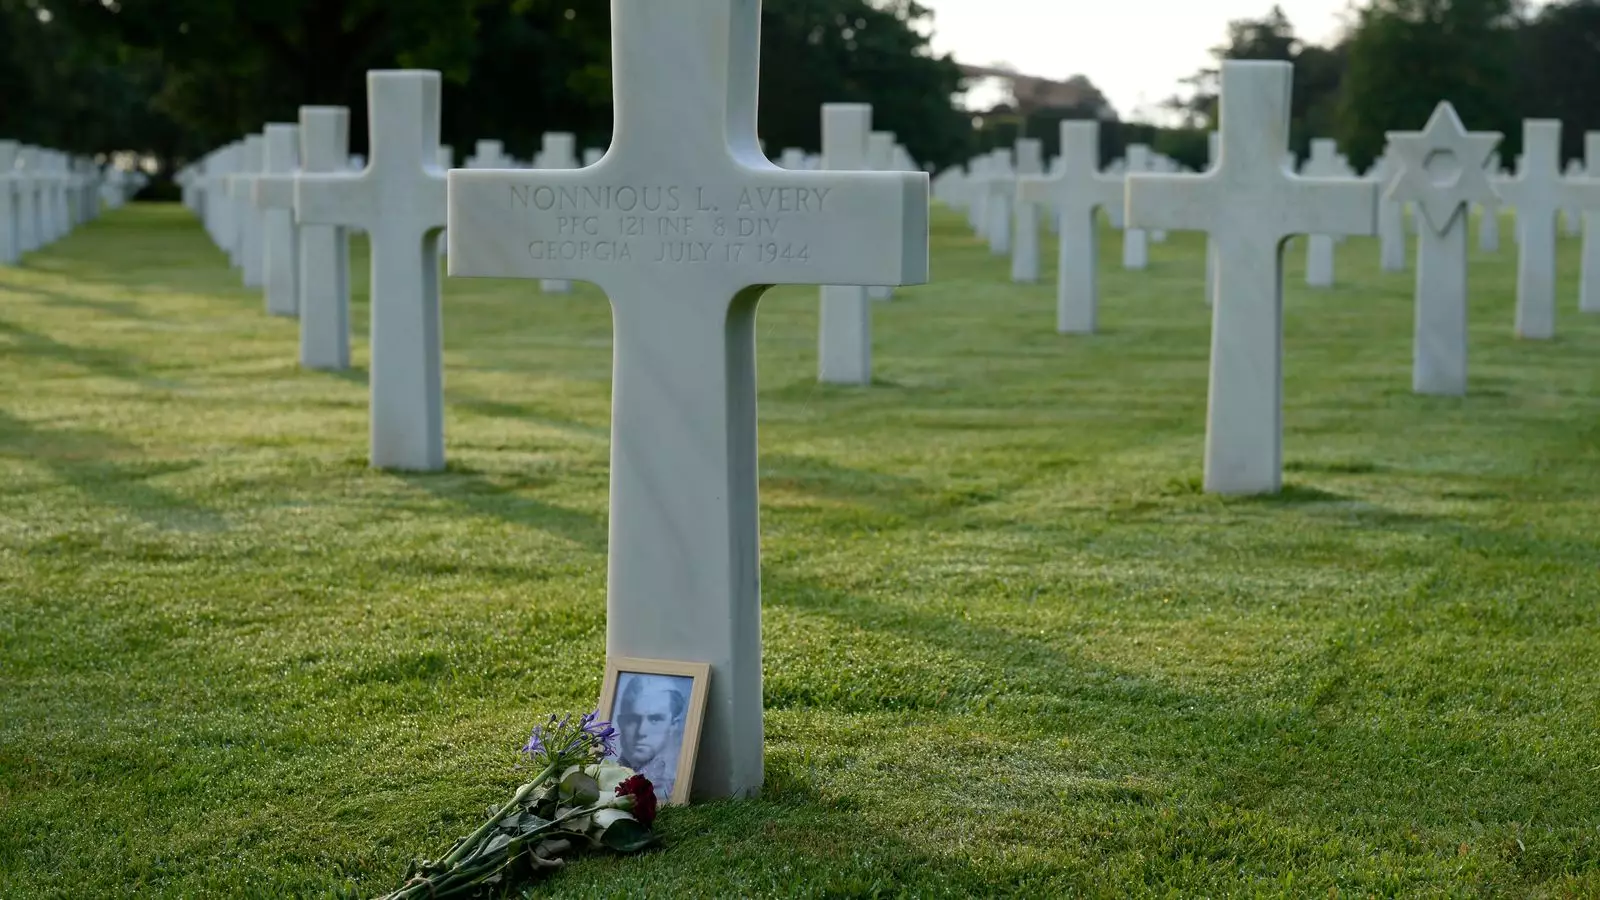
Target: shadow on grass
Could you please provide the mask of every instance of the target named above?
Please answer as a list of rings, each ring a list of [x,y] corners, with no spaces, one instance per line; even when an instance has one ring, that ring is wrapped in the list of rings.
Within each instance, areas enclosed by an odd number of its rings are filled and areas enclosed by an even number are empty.
[[[10,344],[4,352],[51,362],[75,366],[98,376],[130,381],[150,386],[171,387],[170,383],[149,377],[142,371],[143,363],[138,358],[121,352],[99,348],[84,347],[63,343],[47,335],[27,329],[17,324],[0,319],[0,337],[10,338]]]
[[[198,468],[202,463],[196,460],[172,461],[115,461],[106,457],[138,454],[139,448],[105,432],[67,428],[44,428],[0,410],[0,454],[12,455],[47,468],[61,483],[71,486],[101,505],[119,508],[148,523],[172,530],[223,530],[227,523],[218,512],[193,500],[149,484],[150,479]]]
[[[554,414],[548,409],[532,401],[510,402],[478,397],[451,397],[447,396],[447,405],[452,408],[487,418],[512,419],[545,428],[585,438],[605,440],[609,438],[609,428]]]
[[[1288,833],[1333,835],[1360,824],[1374,842],[1415,829],[1480,832],[1479,840],[1518,825],[1530,800],[1549,812],[1544,825],[1578,847],[1577,857],[1555,852],[1518,860],[1517,876],[1530,882],[1570,874],[1600,861],[1600,840],[1593,839],[1588,813],[1600,799],[1600,783],[1592,778],[1593,757],[1555,761],[1535,742],[1485,740],[1482,723],[1470,714],[1480,684],[1438,684],[1418,693],[1397,692],[1376,656],[1349,652],[1350,634],[1329,629],[1293,666],[1300,677],[1267,685],[1244,682],[1225,688],[1118,666],[1052,645],[1048,638],[1015,632],[962,615],[876,599],[806,578],[768,570],[764,602],[821,617],[860,634],[858,655],[883,657],[882,641],[908,641],[972,663],[953,673],[935,656],[915,664],[926,671],[874,671],[843,661],[832,664],[853,678],[769,677],[768,708],[871,712],[907,711],[920,716],[1021,715],[1029,722],[1016,735],[1025,740],[1063,739],[1090,750],[1085,770],[1118,769],[1161,773],[1188,806],[1244,811]],[[1455,692],[1460,722],[1442,714],[1441,700]],[[1369,646],[1385,629],[1354,625]],[[1226,843],[1226,835],[1191,832],[1187,839]],[[1436,849],[1416,844],[1401,850],[1425,858]],[[789,773],[778,769],[776,790],[787,791]]]
[[[526,492],[529,488],[540,486],[541,482],[505,484],[483,473],[452,463],[441,473],[415,473],[393,472],[389,474],[414,488],[425,492],[472,515],[491,518],[558,536],[594,553],[605,554],[608,542],[607,523],[604,517],[560,506],[531,497]]]
[[[144,322],[157,321],[158,317],[153,316],[146,312],[139,302],[131,300],[114,300],[96,299],[44,289],[32,285],[19,289],[38,296],[50,307],[70,309]]]

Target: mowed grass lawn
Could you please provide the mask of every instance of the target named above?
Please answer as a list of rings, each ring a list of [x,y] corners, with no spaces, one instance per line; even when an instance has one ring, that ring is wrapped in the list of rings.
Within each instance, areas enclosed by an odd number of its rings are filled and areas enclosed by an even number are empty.
[[[1428,400],[1409,393],[1413,276],[1379,274],[1372,240],[1343,244],[1338,289],[1303,288],[1303,248],[1287,258],[1285,491],[1278,498],[1224,499],[1200,493],[1209,331],[1198,236],[1174,234],[1145,273],[1123,273],[1114,236],[1102,242],[1103,334],[1069,338],[1054,333],[1053,244],[1045,284],[1020,287],[950,212],[935,218],[932,282],[875,309],[877,384],[861,390],[815,383],[816,289],[776,289],[762,302],[759,338],[767,779],[762,798],[669,810],[658,823],[667,849],[633,859],[584,858],[534,891],[546,897],[1600,896],[1600,320],[1576,312],[1577,241],[1562,241],[1559,338],[1542,344],[1512,338],[1515,247],[1473,259],[1471,396]],[[515,751],[543,713],[593,707],[603,672],[610,310],[593,287],[555,298],[524,282],[449,281],[445,301],[448,472],[413,476],[367,469],[365,251],[356,258],[356,369],[341,375],[298,370],[296,323],[270,317],[179,207],[122,209],[0,274],[0,898],[315,897],[390,890],[413,855],[437,855],[520,782]]]

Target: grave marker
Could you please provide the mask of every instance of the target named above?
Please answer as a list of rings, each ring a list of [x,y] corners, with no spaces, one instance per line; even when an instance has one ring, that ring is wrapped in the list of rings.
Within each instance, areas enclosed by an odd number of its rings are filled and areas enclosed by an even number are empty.
[[[1491,212],[1498,202],[1483,167],[1501,137],[1498,133],[1467,133],[1450,103],[1441,101],[1422,132],[1388,132],[1393,172],[1386,194],[1391,201],[1413,203],[1419,220],[1414,347],[1413,391],[1423,394],[1463,395],[1467,386],[1467,233],[1472,203],[1483,203]]]
[[[418,471],[436,471],[444,466],[440,277],[437,247],[438,231],[445,223],[446,189],[444,173],[438,166],[440,115],[440,74],[432,71],[371,71],[367,74],[370,164],[362,172],[301,171],[295,182],[295,213],[300,225],[363,227],[370,235],[371,409],[370,460],[373,467]]]
[[[299,282],[298,236],[293,217],[293,176],[299,165],[299,127],[291,124],[268,124],[264,131],[264,174],[254,180],[252,201],[262,220],[263,260],[266,310],[271,315],[289,317],[299,316]]]
[[[349,368],[349,289],[348,232],[342,227],[320,224],[301,224],[296,226],[297,306],[300,322],[300,366],[316,370],[341,370]],[[294,210],[294,185],[299,172],[340,172],[347,166],[349,110],[343,107],[302,106],[299,111],[297,168],[294,172],[263,177],[256,182],[256,201],[262,208]]]
[[[255,209],[252,197],[254,180],[263,173],[265,158],[265,140],[263,134],[252,134],[245,137],[240,167],[230,180],[230,192],[240,225],[239,254],[243,284],[248,287],[264,287],[264,249],[261,216]]]
[[[1123,266],[1126,271],[1142,271],[1148,267],[1149,255],[1149,236],[1145,229],[1131,227],[1131,223],[1123,231]],[[1149,146],[1141,144],[1129,144],[1125,152],[1125,171],[1128,176],[1151,171]]]
[[[1379,199],[1378,220],[1378,232],[1380,248],[1380,265],[1383,272],[1402,272],[1407,268],[1405,213],[1405,204],[1389,198],[1386,191]],[[1386,148],[1384,155],[1377,160],[1369,175],[1383,190],[1395,177],[1396,167],[1392,149]]]
[[[1583,232],[1581,250],[1580,296],[1580,310],[1584,312],[1600,312],[1600,198],[1596,198],[1595,185],[1600,182],[1600,131],[1590,131],[1585,134],[1585,150],[1586,170],[1574,183],[1575,193],[1586,195],[1580,204],[1583,220]]]
[[[1481,208],[1482,212],[1479,218],[1479,249],[1484,252],[1498,253],[1500,245],[1500,225],[1498,208]],[[1501,155],[1497,152],[1492,154],[1486,169],[1492,188],[1502,178]]]
[[[1555,289],[1556,216],[1565,199],[1559,168],[1560,120],[1525,120],[1523,128],[1523,154],[1516,177],[1500,180],[1495,186],[1501,199],[1515,208],[1519,256],[1515,332],[1520,337],[1531,339],[1550,339],[1554,337],[1556,300]]]
[[[1127,192],[1128,227],[1204,230],[1213,235],[1218,247],[1205,464],[1205,490],[1233,494],[1276,492],[1282,483],[1282,242],[1291,234],[1373,234],[1376,226],[1377,185],[1350,179],[1312,179],[1295,176],[1281,165],[1288,136],[1292,66],[1280,61],[1228,61],[1222,62],[1221,147],[1218,164],[1206,174],[1129,174]]]
[[[15,174],[17,178],[17,240],[19,252],[26,253],[38,249],[41,244],[38,209],[40,186],[38,167],[38,149],[27,145],[21,145],[18,150],[19,167]]]
[[[15,264],[21,256],[17,231],[17,211],[16,200],[21,180],[17,170],[19,143],[11,140],[0,140],[0,264],[8,265]]]
[[[1038,207],[1027,194],[1017,189],[1014,203],[1015,215],[1011,278],[1014,283],[1036,283],[1040,278],[1039,225]],[[1019,138],[1016,142],[1016,173],[1018,185],[1024,178],[1037,177],[1043,173],[1043,143],[1037,138]]]
[[[550,132],[542,135],[541,147],[536,168],[563,170],[577,168],[577,164],[574,158],[576,143],[575,135],[561,132]],[[545,293],[560,294],[570,293],[572,289],[571,281],[562,279],[544,279],[540,281],[540,289]]]
[[[1057,328],[1059,333],[1092,334],[1097,324],[1098,210],[1104,208],[1114,225],[1121,226],[1124,195],[1124,178],[1100,172],[1099,123],[1095,121],[1064,121],[1060,123],[1061,162],[1057,174],[1019,179],[1018,192],[1032,203],[1047,205],[1059,220],[1057,306]]]
[[[991,151],[984,179],[984,187],[986,198],[984,208],[987,219],[984,229],[984,236],[988,239],[990,252],[998,256],[1009,255],[1011,246],[1012,196],[1015,191],[1015,172],[1010,149],[997,148]]]
[[[451,273],[464,276],[581,279],[598,284],[611,300],[614,328],[607,654],[709,662],[712,673],[694,785],[700,796],[752,795],[762,785],[762,700],[757,489],[754,310],[765,287],[777,284],[906,284],[927,278],[928,179],[924,173],[789,172],[768,163],[755,139],[760,7],[758,0],[611,0],[615,143],[599,165],[578,171],[450,172]]]
[[[827,383],[870,385],[872,366],[871,333],[871,298],[867,287],[857,286],[825,285],[820,288],[819,346],[819,381]],[[827,171],[871,171],[869,162],[872,107],[868,104],[827,103],[822,106],[822,168]]]
[[[1313,287],[1332,287],[1335,281],[1335,241],[1333,235],[1313,234],[1307,240],[1306,284]],[[1313,177],[1334,179],[1347,177],[1348,173],[1340,160],[1336,140],[1319,138],[1311,141],[1310,153],[1302,169],[1302,174]],[[1380,216],[1382,203],[1380,198]]]
[[[893,132],[883,131],[872,131],[868,133],[865,166],[860,170],[871,171],[894,171],[893,151],[895,144],[895,136]],[[885,285],[869,286],[867,292],[869,299],[876,301],[887,301],[893,299],[893,288]]]

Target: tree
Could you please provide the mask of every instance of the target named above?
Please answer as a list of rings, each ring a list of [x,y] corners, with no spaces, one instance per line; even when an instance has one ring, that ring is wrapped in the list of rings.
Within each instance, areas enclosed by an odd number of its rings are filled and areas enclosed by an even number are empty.
[[[1506,132],[1509,152],[1514,152],[1519,101],[1514,81],[1517,21],[1515,0],[1373,0],[1360,14],[1351,39],[1339,117],[1339,136],[1352,160],[1362,163],[1380,154],[1386,142],[1385,131],[1420,128],[1440,100],[1449,100],[1470,128]]]
[[[787,145],[820,149],[820,105],[825,102],[871,102],[875,129],[893,131],[917,161],[942,165],[964,159],[972,148],[972,129],[968,115],[957,110],[953,101],[962,84],[962,72],[951,57],[934,57],[919,26],[931,21],[932,12],[913,0],[870,3],[865,0],[767,0],[763,7],[762,86],[759,130],[770,151]]]
[[[1233,20],[1228,25],[1228,41],[1210,51],[1219,65],[1203,69],[1185,80],[1190,94],[1169,99],[1165,105],[1176,114],[1187,130],[1214,130],[1218,125],[1218,96],[1220,85],[1220,63],[1226,60],[1282,60],[1294,65],[1294,84],[1291,103],[1291,126],[1290,149],[1303,155],[1312,137],[1332,133],[1336,120],[1338,99],[1344,68],[1345,48],[1342,43],[1329,48],[1308,44],[1297,38],[1292,24],[1279,6],[1275,6],[1261,19]],[[1188,156],[1194,156],[1194,143],[1192,139],[1180,142]]]
[[[1563,150],[1567,157],[1582,157],[1584,132],[1600,129],[1600,51],[1600,0],[1573,0],[1566,3],[1546,6],[1518,32],[1518,112],[1525,117],[1557,118],[1563,121]]]

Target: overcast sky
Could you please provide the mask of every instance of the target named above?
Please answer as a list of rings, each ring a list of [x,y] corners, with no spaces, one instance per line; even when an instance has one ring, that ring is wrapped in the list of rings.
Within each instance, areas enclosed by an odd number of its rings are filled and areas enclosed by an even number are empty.
[[[935,11],[933,44],[938,52],[951,52],[963,63],[982,65],[1005,61],[1027,74],[1056,78],[1085,74],[1105,93],[1124,119],[1137,117],[1142,106],[1152,107],[1178,90],[1178,81],[1211,62],[1207,50],[1223,42],[1229,20],[1261,17],[1270,10],[1275,0],[920,0]],[[1277,0],[1301,38],[1319,43],[1337,33],[1349,0]]]

